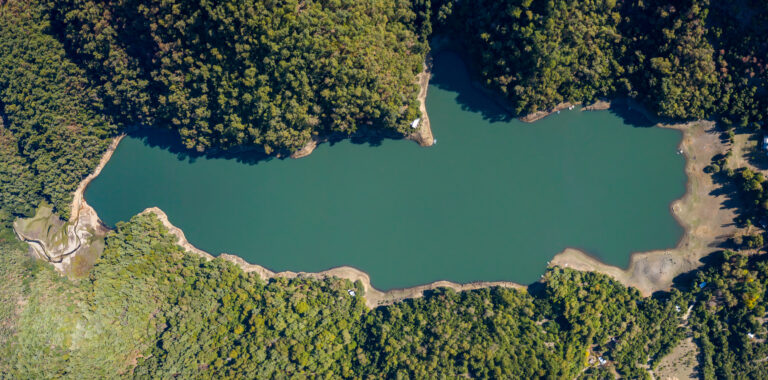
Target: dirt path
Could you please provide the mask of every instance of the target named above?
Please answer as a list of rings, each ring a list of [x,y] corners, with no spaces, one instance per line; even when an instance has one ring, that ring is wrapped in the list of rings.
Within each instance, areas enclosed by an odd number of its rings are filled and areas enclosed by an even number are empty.
[[[111,142],[94,171],[81,182],[73,195],[73,200],[71,205],[69,222],[65,223],[55,215],[49,215],[43,219],[55,218],[66,231],[67,238],[65,243],[52,241],[48,238],[40,239],[26,235],[21,226],[27,223],[18,219],[14,224],[14,231],[19,239],[28,243],[37,256],[48,261],[61,273],[68,273],[73,270],[77,272],[84,268],[79,268],[85,262],[93,262],[100,254],[100,249],[93,241],[103,237],[110,230],[102,222],[95,211],[84,199],[83,195],[89,183],[98,176],[111,157],[124,135],[120,135]],[[74,258],[78,256],[77,265],[73,265]],[[36,215],[33,219],[40,216]]]
[[[431,130],[431,126],[428,114],[426,108],[426,101],[429,83],[431,77],[432,57],[429,53],[423,66],[423,70],[417,77],[418,83],[420,88],[418,98],[420,105],[419,107],[421,115],[420,124],[416,131],[407,137],[409,139],[417,142],[420,146],[427,147],[434,144],[434,138]]]
[[[700,259],[716,250],[718,245],[738,231],[734,222],[735,210],[724,206],[727,196],[717,191],[718,185],[714,184],[710,176],[703,171],[715,154],[725,152],[727,148],[721,141],[713,123],[701,121],[687,124],[671,125],[661,125],[661,127],[681,130],[684,134],[680,147],[686,156],[687,192],[682,198],[672,203],[672,213],[685,230],[684,236],[675,248],[633,254],[628,268],[623,269],[605,264],[581,251],[570,248],[555,256],[550,265],[565,267],[586,271],[594,271],[607,274],[625,285],[638,288],[643,295],[649,295],[656,291],[670,289],[674,277],[697,268],[701,265]]]

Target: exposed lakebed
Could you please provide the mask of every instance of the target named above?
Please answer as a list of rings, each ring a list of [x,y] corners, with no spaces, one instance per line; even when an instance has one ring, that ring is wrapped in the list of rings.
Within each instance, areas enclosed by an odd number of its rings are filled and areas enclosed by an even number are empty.
[[[427,106],[437,144],[427,149],[405,140],[385,140],[376,146],[348,142],[320,145],[311,156],[299,160],[188,157],[172,143],[173,137],[163,132],[148,132],[123,139],[108,164],[87,190],[86,199],[109,226],[152,206],[160,207],[196,247],[214,254],[228,252],[275,271],[320,271],[345,264],[369,272],[374,287],[385,290],[443,280],[459,282],[506,280],[527,284],[537,279],[552,256],[568,247],[579,248],[610,264],[625,267],[632,252],[674,247],[683,231],[670,213],[669,204],[685,192],[684,158],[676,153],[680,131],[651,127],[632,111],[562,112],[531,124],[510,119],[489,97],[471,85],[462,62],[452,53],[439,53],[435,58],[434,76],[430,84]]]

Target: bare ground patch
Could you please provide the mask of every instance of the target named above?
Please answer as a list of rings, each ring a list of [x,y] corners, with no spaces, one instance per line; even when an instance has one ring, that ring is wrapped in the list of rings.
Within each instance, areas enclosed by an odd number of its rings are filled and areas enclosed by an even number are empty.
[[[431,77],[432,55],[428,54],[421,73],[417,75],[417,79],[419,86],[419,92],[418,96],[421,119],[418,127],[415,132],[406,137],[416,142],[423,147],[427,147],[434,144],[434,138],[431,130],[431,126],[428,114],[426,108],[426,101],[429,83]]]
[[[681,342],[671,350],[672,351],[660,360],[654,373],[654,378],[658,380],[671,380],[698,379],[699,375],[697,370],[698,362],[698,348],[691,336],[681,341]]]
[[[739,230],[735,223],[736,210],[726,205],[727,196],[704,170],[714,155],[726,153],[727,147],[712,122],[699,121],[690,123],[674,125],[660,125],[661,127],[682,130],[683,137],[680,147],[687,159],[686,172],[688,178],[687,193],[671,205],[673,215],[685,229],[684,235],[676,248],[632,254],[628,269],[623,269],[605,264],[581,251],[570,248],[555,256],[550,265],[573,268],[579,270],[600,272],[608,275],[627,286],[637,287],[643,295],[649,295],[656,291],[669,289],[674,278],[680,274],[696,269],[701,265],[700,259],[717,250],[718,246]]]

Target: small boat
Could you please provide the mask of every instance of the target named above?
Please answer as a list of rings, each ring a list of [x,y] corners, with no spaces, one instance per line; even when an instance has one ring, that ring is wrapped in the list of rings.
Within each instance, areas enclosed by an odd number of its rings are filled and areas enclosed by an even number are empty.
[[[435,139],[437,138],[433,139],[433,144],[431,145],[435,145],[437,143],[437,139]]]

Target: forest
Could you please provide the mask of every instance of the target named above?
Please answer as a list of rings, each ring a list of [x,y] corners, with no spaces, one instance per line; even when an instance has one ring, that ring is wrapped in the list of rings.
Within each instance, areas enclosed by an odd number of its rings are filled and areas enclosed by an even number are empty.
[[[49,6],[52,31],[59,36],[72,59],[86,70],[111,114],[121,116],[127,124],[160,124],[176,128],[188,148],[199,150],[259,145],[267,152],[293,151],[306,144],[313,135],[332,132],[350,134],[381,130],[402,133],[417,115],[415,75],[421,71],[427,47],[425,36],[419,34],[417,15],[408,0],[381,0],[362,2],[352,0],[322,1],[228,1],[210,2],[166,1],[147,4],[135,1],[106,2],[87,0],[52,2]]]
[[[0,0],[0,231],[0,378],[233,377],[425,378],[452,377],[522,378],[647,378],[665,356],[688,338],[696,343],[698,371],[704,379],[767,377],[765,314],[768,258],[722,251],[671,290],[646,298],[603,275],[553,268],[526,290],[492,288],[458,293],[440,288],[420,298],[368,310],[361,296],[352,297],[345,291],[357,285],[338,279],[262,279],[220,259],[209,261],[183,251],[155,217],[143,214],[119,225],[106,239],[106,248],[92,270],[83,277],[62,277],[45,263],[30,257],[8,227],[13,218],[32,214],[41,201],[47,201],[66,219],[75,187],[93,170],[112,137],[134,128],[158,126],[174,129],[189,150],[202,151],[258,148],[272,154],[293,152],[314,137],[376,134],[402,136],[418,113],[416,74],[421,71],[433,35],[447,36],[470,63],[481,83],[507,100],[517,117],[565,102],[583,102],[620,97],[636,98],[659,116],[673,120],[708,118],[727,126],[765,127],[768,3],[757,0],[718,2],[706,0],[467,0],[275,1],[163,2],[68,0]],[[755,207],[744,218],[758,223],[766,215],[767,179],[747,169],[725,173]]]
[[[434,29],[451,37],[474,65],[480,80],[509,101],[512,109],[521,115],[548,109],[564,101],[590,103],[598,99],[629,97],[639,100],[660,117],[676,120],[704,118],[717,120],[729,125],[763,124],[763,115],[768,107],[766,92],[768,49],[764,39],[768,28],[768,4],[758,0],[723,2],[704,0],[589,0],[585,1],[565,0],[534,1],[530,0],[474,1],[443,0],[434,2]]]
[[[705,379],[729,378],[735,375],[758,378],[768,375],[764,340],[768,333],[761,320],[765,314],[768,259],[764,256],[747,257],[727,250],[719,254],[705,267],[671,290],[646,298],[603,275],[558,268],[549,268],[540,284],[525,289],[489,288],[460,293],[440,288],[420,298],[368,310],[361,295],[350,296],[346,290],[360,285],[337,279],[280,278],[265,281],[220,258],[210,261],[182,250],[154,214],[142,214],[119,226],[107,236],[105,252],[90,272],[81,278],[62,277],[50,266],[25,254],[24,248],[6,228],[0,232],[0,299],[7,307],[0,312],[0,372],[12,378],[101,378],[110,377],[257,378],[286,377],[365,378],[375,377],[402,378],[468,377],[489,378],[598,378],[613,377],[646,378],[664,356],[684,338],[694,338],[700,343],[699,371]]]

